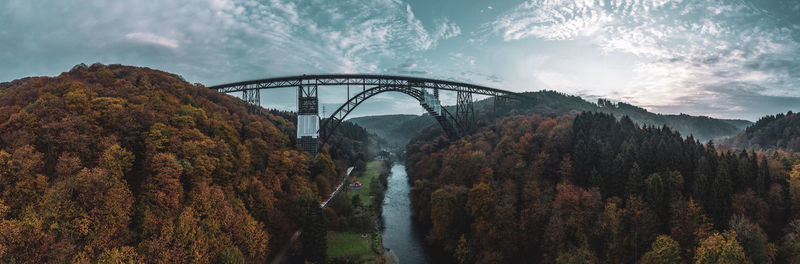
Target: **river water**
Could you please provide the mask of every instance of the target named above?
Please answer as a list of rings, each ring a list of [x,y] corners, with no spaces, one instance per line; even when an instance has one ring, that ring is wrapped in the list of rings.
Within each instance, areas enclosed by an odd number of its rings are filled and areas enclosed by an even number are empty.
[[[406,172],[405,167],[398,162],[392,166],[383,203],[382,216],[384,227],[382,233],[383,243],[384,247],[392,251],[398,258],[400,263],[406,264],[425,263],[435,263],[452,262],[442,255],[442,253],[427,247],[424,240],[424,230],[413,221],[409,195],[411,187]]]

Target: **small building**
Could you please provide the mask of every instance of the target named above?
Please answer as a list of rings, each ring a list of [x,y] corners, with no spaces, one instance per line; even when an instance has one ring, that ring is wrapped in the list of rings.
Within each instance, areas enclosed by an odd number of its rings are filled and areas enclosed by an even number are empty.
[[[362,184],[356,180],[355,176],[354,174],[352,183],[349,185],[349,189],[354,190],[358,190],[362,189]]]

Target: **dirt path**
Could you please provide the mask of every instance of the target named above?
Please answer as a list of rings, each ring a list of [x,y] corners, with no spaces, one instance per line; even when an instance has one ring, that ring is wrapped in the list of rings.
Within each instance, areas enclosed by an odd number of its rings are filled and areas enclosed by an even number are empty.
[[[330,201],[343,189],[346,182],[350,175],[350,174],[354,168],[355,167],[349,167],[346,172],[346,173],[341,182],[338,186],[330,195],[328,199],[320,204],[320,207],[326,207],[329,202]]]

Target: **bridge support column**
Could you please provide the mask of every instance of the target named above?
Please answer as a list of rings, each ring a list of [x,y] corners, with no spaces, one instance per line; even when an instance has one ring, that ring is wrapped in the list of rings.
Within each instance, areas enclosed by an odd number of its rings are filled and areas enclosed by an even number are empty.
[[[458,123],[461,128],[461,135],[471,132],[474,126],[474,113],[473,108],[472,95],[470,92],[466,92],[458,91],[457,94],[456,117]]]
[[[319,145],[319,129],[318,106],[318,95],[316,86],[307,85],[307,86],[298,86],[298,103],[297,140],[301,150],[309,153],[314,156],[318,155]]]
[[[247,104],[247,109],[249,113],[258,114],[262,113],[261,112],[260,99],[260,90],[257,89],[253,90],[243,90],[243,94],[242,98]]]

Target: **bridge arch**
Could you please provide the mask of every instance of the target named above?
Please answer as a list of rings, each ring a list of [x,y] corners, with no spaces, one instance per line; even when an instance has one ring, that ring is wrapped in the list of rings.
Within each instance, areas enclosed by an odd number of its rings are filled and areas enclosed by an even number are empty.
[[[426,102],[426,91],[423,89],[416,89],[412,87],[384,86],[377,86],[365,90],[351,97],[327,118],[320,127],[321,139],[321,146],[324,145],[335,130],[354,109],[363,102],[375,95],[386,92],[399,92],[408,95],[417,100],[427,113],[437,120],[443,131],[451,138],[455,138],[459,137],[459,131],[463,129],[454,116],[447,110],[441,106],[431,105],[430,100]]]
[[[298,141],[302,149],[315,155],[319,149],[319,139],[325,142],[335,129],[353,109],[369,98],[380,93],[392,91],[404,93],[418,100],[425,110],[434,117],[442,127],[449,138],[457,138],[471,129],[474,121],[474,112],[472,104],[472,93],[495,97],[495,103],[504,102],[508,99],[521,100],[528,99],[524,95],[504,90],[460,82],[415,77],[368,74],[320,74],[272,78],[238,82],[207,87],[225,93],[242,92],[242,98],[248,105],[249,112],[260,113],[260,90],[296,87],[298,91]],[[341,106],[320,126],[318,114],[318,86],[348,86],[348,101]],[[458,93],[455,116],[441,106],[438,99],[439,90],[452,91]],[[361,92],[350,97],[350,87],[361,87]],[[429,89],[433,91],[432,95],[427,92]],[[322,132],[322,138],[318,138]]]

